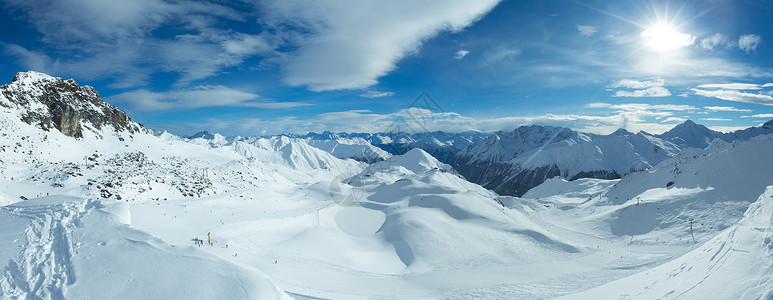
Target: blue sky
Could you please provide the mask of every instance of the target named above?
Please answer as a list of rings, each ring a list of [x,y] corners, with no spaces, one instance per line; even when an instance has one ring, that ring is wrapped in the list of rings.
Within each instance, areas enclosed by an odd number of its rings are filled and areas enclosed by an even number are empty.
[[[156,129],[187,135],[205,129],[226,134],[252,135],[315,131],[386,131],[398,116],[407,119],[423,116],[422,130],[509,130],[525,124],[557,125],[604,134],[619,128],[660,133],[687,119],[724,131],[754,126],[773,118],[773,0],[629,1],[402,0],[386,1],[331,0],[323,1],[280,0],[268,1],[184,1],[147,0],[125,1],[85,0],[51,1],[1,0],[3,9],[0,18],[0,76],[8,83],[17,71],[35,70],[94,86],[107,101],[129,112],[134,119]],[[437,104],[428,108],[408,108],[425,91]]]

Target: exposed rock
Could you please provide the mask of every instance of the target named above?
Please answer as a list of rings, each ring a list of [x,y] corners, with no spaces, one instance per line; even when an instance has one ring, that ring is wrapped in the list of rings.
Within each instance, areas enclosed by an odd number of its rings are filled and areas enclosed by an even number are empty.
[[[19,109],[21,120],[29,124],[34,124],[47,131],[54,127],[65,135],[77,138],[83,137],[83,130],[89,126],[99,130],[106,126],[112,126],[116,132],[125,131],[132,133],[147,131],[139,124],[134,122],[121,110],[103,101],[95,89],[89,86],[80,86],[72,79],[65,80],[34,71],[17,73],[11,83],[0,87],[0,106]]]

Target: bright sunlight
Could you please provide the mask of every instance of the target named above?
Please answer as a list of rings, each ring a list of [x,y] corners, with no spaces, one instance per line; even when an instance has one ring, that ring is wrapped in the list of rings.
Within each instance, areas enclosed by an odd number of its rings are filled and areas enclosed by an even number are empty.
[[[665,23],[660,23],[652,26],[641,33],[642,38],[646,46],[651,49],[658,52],[667,52],[677,50],[685,46],[693,45],[695,37],[691,35],[679,32],[672,25]]]

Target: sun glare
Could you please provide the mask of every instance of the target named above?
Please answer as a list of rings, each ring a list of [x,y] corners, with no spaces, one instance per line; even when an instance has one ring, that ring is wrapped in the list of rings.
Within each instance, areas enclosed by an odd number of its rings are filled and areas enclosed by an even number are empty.
[[[691,45],[695,42],[695,37],[691,35],[679,32],[671,25],[664,23],[659,23],[648,28],[641,33],[641,36],[646,46],[651,49],[658,52],[667,52],[677,50],[683,47]]]

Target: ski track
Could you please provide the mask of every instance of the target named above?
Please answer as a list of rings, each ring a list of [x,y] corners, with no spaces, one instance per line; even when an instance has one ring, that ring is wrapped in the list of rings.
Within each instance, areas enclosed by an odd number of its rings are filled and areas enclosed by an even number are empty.
[[[79,220],[87,211],[91,204],[84,202],[69,202],[50,206],[38,206],[7,208],[2,206],[2,212],[30,219],[29,225],[19,238],[25,241],[20,244],[21,250],[18,255],[9,261],[0,278],[0,297],[18,299],[65,299],[64,294],[67,286],[74,284],[76,279],[71,262],[74,253],[73,232],[79,224]]]

